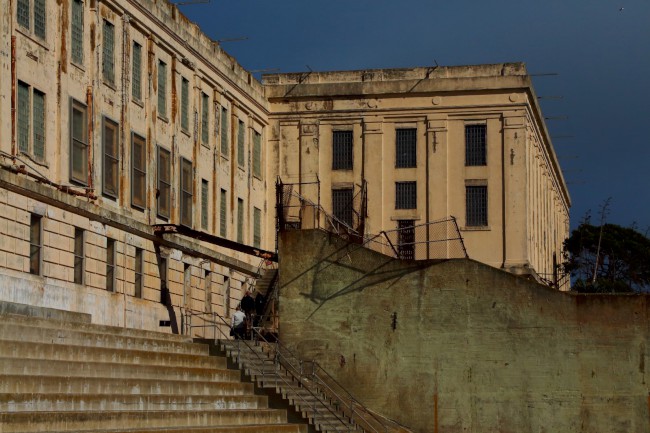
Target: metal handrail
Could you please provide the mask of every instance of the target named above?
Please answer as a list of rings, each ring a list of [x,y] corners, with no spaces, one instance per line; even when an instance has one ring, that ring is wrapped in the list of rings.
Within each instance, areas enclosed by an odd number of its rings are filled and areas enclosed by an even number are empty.
[[[349,427],[349,423],[343,419],[326,403],[310,389],[304,386],[305,382],[300,374],[296,375],[292,370],[294,368],[287,368],[287,364],[292,367],[291,363],[282,362],[282,357],[277,349],[273,360],[265,359],[249,344],[248,340],[242,339],[237,340],[237,362],[241,363],[241,346],[242,342],[256,358],[264,364],[266,362],[273,362],[276,367],[274,377],[282,381],[286,386],[287,390],[296,389],[279,371],[280,366],[284,367],[285,372],[289,374],[291,379],[296,380],[314,399],[313,403],[308,402],[303,395],[297,393],[294,397],[302,400],[303,406],[307,407],[311,406],[314,424],[321,424],[317,420],[321,414],[316,406],[316,402],[320,403],[320,406],[335,417],[338,422],[345,427]],[[189,334],[193,328],[204,328],[212,326],[214,334],[215,345],[217,341],[217,329],[225,340],[232,340],[223,331],[217,322],[217,318],[230,329],[230,326],[224,318],[215,312],[209,313],[200,312],[186,308],[181,311],[184,318],[185,329]],[[212,316],[211,325],[192,325],[192,316],[201,316],[205,323],[204,316],[208,314]],[[263,380],[266,373],[263,369],[256,369],[252,366],[248,366],[249,371],[256,371],[261,374]],[[254,329],[254,333],[269,345],[275,344],[268,341],[258,332]]]

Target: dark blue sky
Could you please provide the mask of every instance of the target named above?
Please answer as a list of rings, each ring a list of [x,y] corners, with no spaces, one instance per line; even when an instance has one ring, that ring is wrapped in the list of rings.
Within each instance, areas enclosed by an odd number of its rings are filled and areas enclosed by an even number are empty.
[[[589,209],[596,215],[601,202],[612,196],[608,222],[629,226],[635,222],[643,233],[650,225],[650,15],[650,0],[496,0],[489,2],[473,0],[437,1],[413,0],[212,0],[211,4],[180,6],[181,10],[213,39],[248,37],[244,42],[223,42],[223,47],[249,70],[276,68],[281,72],[307,71],[307,64],[314,70],[335,70],[424,66],[434,65],[455,65],[525,61],[530,73],[555,73],[559,75],[533,78],[538,96],[559,96],[563,99],[540,99],[546,117],[568,116],[567,120],[547,120],[572,198],[572,227],[576,226]]]

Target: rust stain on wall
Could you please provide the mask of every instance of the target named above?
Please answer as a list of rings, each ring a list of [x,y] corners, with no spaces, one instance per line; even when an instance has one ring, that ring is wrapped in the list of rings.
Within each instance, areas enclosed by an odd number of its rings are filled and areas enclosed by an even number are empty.
[[[63,73],[67,73],[67,31],[69,27],[69,0],[58,0],[58,3],[61,8],[61,40],[60,42],[61,44],[59,61],[60,63],[60,69]]]

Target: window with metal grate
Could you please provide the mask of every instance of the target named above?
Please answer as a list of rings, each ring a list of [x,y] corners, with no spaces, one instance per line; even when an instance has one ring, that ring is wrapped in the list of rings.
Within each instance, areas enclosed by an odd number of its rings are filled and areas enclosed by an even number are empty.
[[[203,179],[201,181],[201,228],[204,230],[208,230],[209,222],[209,185],[207,180]]]
[[[132,146],[131,152],[132,162],[131,189],[131,202],[132,206],[143,210],[146,206],[146,140],[142,137],[136,134],[132,134],[131,140]]]
[[[486,125],[483,124],[479,125],[465,125],[465,143],[466,151],[465,166],[481,166],[486,165]]]
[[[261,134],[254,130],[253,139],[253,175],[256,177],[261,179],[262,175],[262,155]]]
[[[189,82],[184,76],[181,80],[181,129],[185,132],[189,132]]]
[[[105,82],[111,85],[115,85],[115,64],[114,55],[115,33],[115,29],[113,24],[105,20],[103,22],[103,47],[102,51],[103,55],[102,70],[102,77]]]
[[[83,45],[84,35],[83,36],[84,29],[84,4],[82,0],[73,0],[71,14],[71,61],[79,65],[83,65],[84,57]]]
[[[466,186],[466,226],[488,226],[487,200],[487,185],[482,186]]]
[[[353,131],[333,131],[332,144],[333,153],[332,158],[332,170],[349,170],[353,169]]]
[[[157,200],[157,212],[158,216],[167,219],[170,217],[171,196],[171,167],[170,152],[162,147],[158,147],[157,168],[158,183]]]
[[[415,221],[413,220],[398,220],[398,254],[400,259],[411,260],[415,258],[415,227],[414,229]]]
[[[181,206],[181,211],[180,220],[181,224],[188,227],[192,227],[192,222],[193,214],[192,216],[193,182],[193,169],[191,161],[181,157],[181,174],[180,178]]]
[[[225,238],[227,234],[227,194],[226,190],[222,189],[220,191],[220,236]]]
[[[103,121],[103,194],[111,198],[117,198],[119,191],[119,173],[118,169],[119,159],[119,125],[104,116]]]
[[[158,63],[158,74],[157,101],[157,105],[158,115],[163,118],[166,118],[167,108],[167,95],[166,91],[167,75],[167,67],[166,63],[160,60]]]
[[[254,220],[253,241],[253,245],[256,249],[261,247],[261,211],[258,207],[254,207],[254,214],[253,212]]]
[[[396,168],[409,168],[416,167],[417,147],[417,130],[414,128],[410,128],[406,129],[396,129]]]
[[[245,126],[243,121],[239,120],[238,125],[237,149],[238,165],[243,168],[245,164]]]
[[[142,46],[136,42],[133,43],[132,64],[132,94],[133,98],[137,101],[141,101],[142,99],[141,77],[142,73]]]
[[[333,213],[336,218],[351,228],[353,224],[353,188],[345,188],[341,189],[332,189],[332,203]]]
[[[244,223],[244,203],[243,199],[239,198],[237,200],[237,242],[242,243],[244,242],[244,229],[243,231]]]
[[[106,260],[106,290],[110,292],[115,292],[116,272],[116,241],[113,239],[107,237]]]
[[[46,39],[46,9],[45,0],[34,0],[34,35],[42,39]]]
[[[228,157],[229,153],[229,141],[228,130],[229,126],[228,117],[228,110],[224,107],[222,107],[221,112],[221,152],[222,156]]]
[[[413,181],[409,181],[407,182],[396,182],[395,185],[395,209],[417,209],[417,182]]]

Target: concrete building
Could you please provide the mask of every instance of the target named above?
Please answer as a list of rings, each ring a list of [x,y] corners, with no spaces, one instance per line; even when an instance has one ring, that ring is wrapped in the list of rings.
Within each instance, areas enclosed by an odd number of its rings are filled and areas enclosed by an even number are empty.
[[[0,300],[89,313],[97,323],[153,329],[184,309],[228,315],[255,277],[261,258],[240,252],[275,249],[275,178],[291,182],[319,179],[320,198],[313,188],[305,188],[304,196],[320,200],[326,210],[345,220],[350,208],[344,207],[358,185],[367,185],[367,215],[364,233],[408,227],[452,215],[457,217],[471,257],[496,267],[548,276],[568,230],[569,198],[529,79],[522,64],[275,75],[266,77],[264,86],[169,3],[151,0],[13,0],[0,4]],[[192,236],[153,230],[160,225],[187,229]]]
[[[363,229],[367,235],[409,227],[452,216],[456,217],[470,257],[495,267],[518,273],[531,273],[552,281],[555,260],[561,258],[562,242],[568,236],[570,198],[530,79],[523,63],[472,66],[281,74],[268,75],[263,78],[271,109],[269,147],[275,150],[268,172],[295,183],[320,181],[320,198],[314,186],[304,185],[301,193],[350,225],[355,225],[349,207],[362,185],[367,187],[367,216]],[[436,258],[421,248],[415,258]],[[424,242],[435,239],[415,239]]]
[[[265,131],[269,109],[262,86],[168,2],[124,0],[110,1],[82,0],[53,1],[11,0],[0,5],[0,138],[0,299],[88,313],[99,323],[157,329],[160,320],[169,320],[169,311],[161,305],[161,286],[167,285],[172,306],[228,315],[257,271],[260,259],[175,234],[155,235],[152,226],[156,224],[178,225],[256,248],[271,248],[274,237],[264,223],[274,219],[266,204]]]

